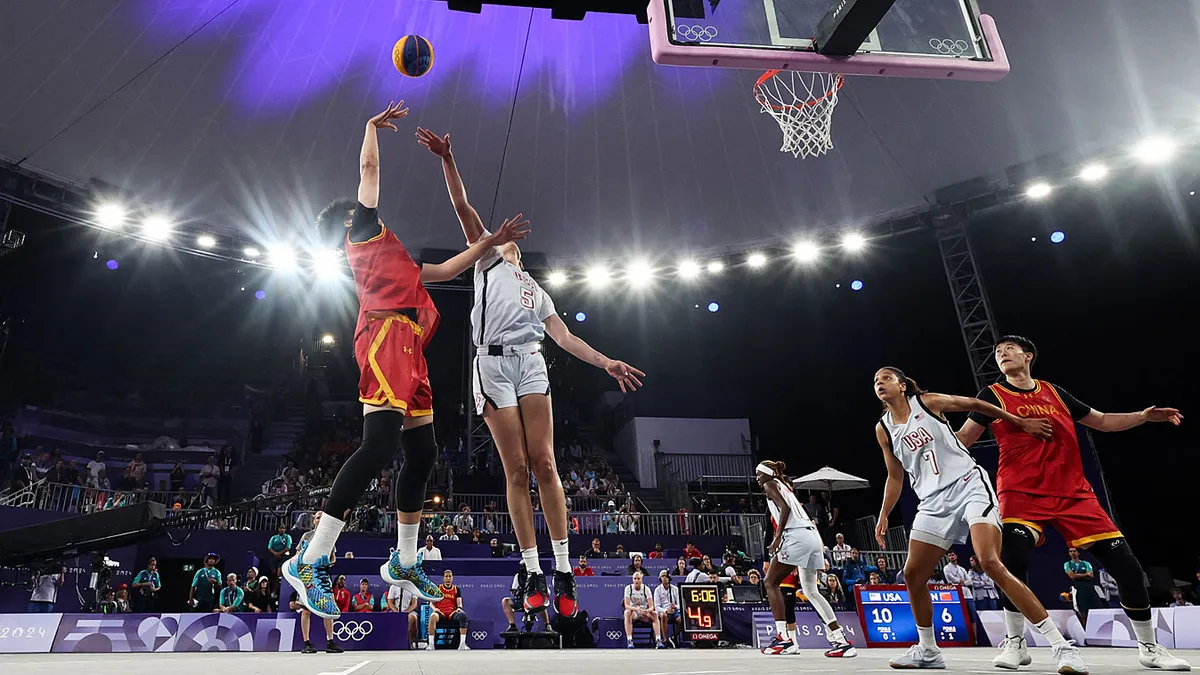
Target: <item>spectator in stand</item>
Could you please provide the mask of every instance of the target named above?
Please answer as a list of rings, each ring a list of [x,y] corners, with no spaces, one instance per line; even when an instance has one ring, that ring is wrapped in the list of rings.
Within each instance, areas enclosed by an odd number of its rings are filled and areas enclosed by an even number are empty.
[[[667,569],[672,576],[682,576],[687,577],[689,570],[688,560],[682,556],[677,559],[677,563],[674,567]]]
[[[186,471],[182,460],[178,458],[169,475],[169,479],[170,489],[173,493],[177,494],[183,491],[186,477]]]
[[[490,541],[491,558],[504,558],[506,554],[504,546],[495,537]]]
[[[653,551],[652,551],[646,556],[650,559],[664,559],[664,548],[662,542],[657,542]]]
[[[1171,589],[1172,602],[1169,605],[1169,607],[1178,607],[1193,606],[1193,603],[1189,602],[1184,596],[1182,590],[1177,587]]]
[[[58,572],[38,575],[32,579],[32,590],[27,609],[28,613],[54,613],[58,590],[63,584],[65,580],[65,567],[61,565]]]
[[[835,574],[830,573],[825,575],[825,596],[831,605],[837,609],[846,605],[847,599],[846,592],[841,583],[839,577]]]
[[[600,538],[593,538],[590,549],[583,555],[589,559],[597,558],[604,558],[608,556],[601,550]]]
[[[67,472],[67,468],[65,463],[62,459],[58,459],[47,474],[47,482],[55,484],[70,484],[70,480]]]
[[[671,635],[670,624],[678,624],[681,618],[680,609],[681,604],[678,587],[671,585],[669,572],[663,569],[659,574],[660,584],[654,590],[654,608],[658,615],[661,626],[661,631],[660,635],[667,636]]]
[[[450,524],[444,526],[445,528],[444,534],[438,539],[442,541],[459,541],[455,526]]]
[[[640,514],[638,514],[632,505],[623,505],[617,517],[618,532],[631,534],[636,533],[637,522],[640,520]]]
[[[201,501],[211,507],[215,504],[217,488],[220,476],[220,469],[217,464],[215,456],[210,455],[207,460],[206,464],[200,469]]]
[[[701,558],[703,554],[701,552],[695,545],[693,541],[688,541],[686,544],[683,557],[689,560],[696,558]]]
[[[953,550],[948,550],[947,555],[948,562],[943,568],[942,573],[946,584],[956,584],[961,586],[961,592],[969,611],[972,621],[976,621],[978,611],[973,588],[968,582],[968,571],[959,565],[957,553]]]
[[[845,560],[850,556],[851,547],[845,543],[844,535],[838,532],[835,536],[836,542],[831,551],[831,558],[833,566],[839,568],[843,568]]]
[[[347,581],[345,575],[339,575],[335,581],[334,596],[335,603],[339,609],[339,612],[344,613],[351,611],[352,596],[347,586]]]
[[[829,520],[829,514],[824,503],[816,492],[810,491],[808,503],[804,505],[805,510],[816,525],[822,534],[822,539],[825,539],[824,533],[828,530]]]
[[[264,576],[258,577],[253,581],[247,580],[244,587],[245,593],[243,606],[246,611],[257,613],[269,613],[272,608],[270,585],[270,579]]]
[[[106,468],[101,468],[98,475],[96,483],[92,486],[102,491],[107,491],[113,489],[107,476],[107,472]]]
[[[155,612],[156,597],[161,588],[161,578],[157,568],[157,559],[151,556],[147,563],[147,567],[134,577],[132,586],[134,594],[134,611],[138,613],[151,613]]]
[[[886,559],[882,556],[877,556],[875,567],[867,566],[866,569],[867,573],[874,572],[878,573],[883,583],[888,584],[896,583],[896,576],[888,570]]]
[[[625,588],[623,601],[625,630],[627,641],[627,649],[633,649],[633,622],[645,622],[651,624],[655,637],[655,646],[659,649],[664,648],[662,628],[658,614],[653,605],[653,594],[649,588],[643,584],[643,574],[639,572],[632,575],[632,583]]]
[[[369,588],[369,581],[363,577],[359,584],[359,592],[354,595],[352,601],[353,611],[358,612],[373,612],[375,607],[375,599]]]
[[[116,613],[129,613],[133,610],[130,601],[128,585],[123,583],[117,586],[114,599],[116,606]]]
[[[693,558],[689,560],[689,564],[692,568],[687,575],[685,579],[685,583],[707,583],[710,574],[703,568],[703,558]]]
[[[628,556],[623,544],[617,544],[615,551],[611,557],[618,558],[627,558]]]
[[[878,572],[873,571],[869,573],[867,584],[873,586],[878,585],[882,585],[883,581]]]
[[[11,477],[11,489],[14,491],[20,490],[34,484],[37,479],[36,471],[31,454],[25,454],[22,459],[21,464],[14,468]]]
[[[230,573],[226,575],[226,584],[219,594],[218,607],[213,611],[224,613],[232,613],[237,612],[244,602],[245,598],[245,593],[242,588],[237,585],[238,579],[236,573]]]
[[[969,569],[967,573],[967,583],[971,586],[977,611],[985,611],[998,609],[999,595],[994,582],[981,567],[976,556],[972,555],[969,559]]]
[[[259,572],[257,568],[252,566],[247,569],[247,571],[243,581],[243,587],[246,592],[249,593],[252,587],[257,584],[259,576]]]
[[[277,525],[276,534],[269,539],[266,559],[273,583],[278,583],[283,563],[290,557],[293,546],[293,539],[287,532],[287,523],[281,520]]]
[[[229,504],[232,494],[232,483],[236,467],[234,451],[232,445],[224,445],[220,451],[218,459],[218,465],[220,470],[217,487],[217,499],[219,504]]]
[[[440,561],[443,559],[441,550],[435,545],[433,535],[426,535],[425,542],[425,546],[418,550],[418,559],[426,561]]]
[[[595,576],[595,570],[589,566],[587,557],[581,554],[578,559],[578,565],[572,570],[575,577],[588,576]]]
[[[212,612],[216,608],[221,585],[221,573],[215,567],[220,557],[215,553],[210,552],[205,556],[204,566],[195,572],[189,594],[189,605],[195,608],[197,612],[206,613]]]
[[[35,462],[34,467],[37,482],[38,481],[44,480],[47,475],[50,471],[53,465],[48,452],[42,451]]]
[[[763,583],[761,573],[756,569],[751,568],[748,572],[747,577],[749,585],[757,587],[759,591],[760,596],[764,598],[766,597],[765,591],[765,587]]]
[[[627,567],[627,575],[631,576],[636,573],[641,572],[644,576],[647,575],[647,571],[644,567],[643,562],[643,557],[639,554],[634,554],[629,565]]]
[[[453,525],[457,531],[466,533],[472,531],[476,525],[473,517],[470,512],[470,506],[467,504],[463,504],[458,515],[454,516]]]
[[[491,534],[497,532],[496,523],[495,506],[493,502],[484,507],[483,514],[481,518],[481,529],[484,533]]]
[[[440,587],[443,596],[441,600],[431,603],[433,610],[430,616],[427,630],[429,637],[426,649],[430,651],[434,650],[436,630],[437,625],[440,621],[451,620],[457,623],[460,635],[459,650],[469,650],[467,643],[467,633],[469,625],[469,620],[463,608],[463,601],[459,588],[453,584],[453,572],[448,569],[443,572],[443,581]]]
[[[418,599],[416,595],[407,590],[389,584],[385,597],[386,611],[394,613],[407,613],[409,649],[415,649],[419,638]]]
[[[102,473],[106,468],[104,451],[101,450],[96,452],[95,458],[88,463],[86,467],[88,476],[85,484],[89,487],[97,487]]]
[[[619,532],[618,518],[618,514],[616,510],[616,503],[611,500],[606,503],[606,510],[602,517],[602,522],[605,534],[615,534]]]
[[[144,460],[142,453],[137,453],[128,466],[129,474],[133,484],[131,489],[141,489],[146,487],[146,477],[148,468]]]

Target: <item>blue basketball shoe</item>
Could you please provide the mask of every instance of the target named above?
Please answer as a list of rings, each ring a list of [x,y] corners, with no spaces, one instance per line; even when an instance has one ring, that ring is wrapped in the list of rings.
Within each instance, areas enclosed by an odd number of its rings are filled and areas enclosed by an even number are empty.
[[[340,612],[335,602],[329,571],[330,564],[328,556],[322,556],[314,563],[310,564],[302,562],[302,556],[308,542],[302,542],[298,553],[292,558],[285,562],[282,568],[283,576],[296,592],[299,600],[311,613],[326,619],[338,619]]]
[[[412,566],[405,566],[400,563],[399,553],[394,548],[389,559],[379,568],[382,579],[391,585],[400,587],[416,595],[425,601],[435,602],[443,599],[443,594],[438,584],[431,581],[423,571],[422,562],[418,559]]]

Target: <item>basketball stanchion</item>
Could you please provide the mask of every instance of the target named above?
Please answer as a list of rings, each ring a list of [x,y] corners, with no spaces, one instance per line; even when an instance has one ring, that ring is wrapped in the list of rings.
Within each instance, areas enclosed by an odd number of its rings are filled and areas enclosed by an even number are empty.
[[[831,122],[833,113],[837,105],[839,92],[844,83],[844,76],[835,73],[768,70],[754,84],[754,97],[762,107],[762,111],[772,116],[779,125],[783,134],[782,151],[799,158],[822,156],[832,149]]]

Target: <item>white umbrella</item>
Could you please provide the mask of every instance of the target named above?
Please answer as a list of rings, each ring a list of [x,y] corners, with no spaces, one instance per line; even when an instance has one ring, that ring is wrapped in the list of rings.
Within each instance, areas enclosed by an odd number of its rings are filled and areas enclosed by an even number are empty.
[[[794,489],[802,489],[828,491],[836,491],[865,488],[869,487],[869,482],[864,479],[826,466],[817,471],[793,480],[792,484]]]

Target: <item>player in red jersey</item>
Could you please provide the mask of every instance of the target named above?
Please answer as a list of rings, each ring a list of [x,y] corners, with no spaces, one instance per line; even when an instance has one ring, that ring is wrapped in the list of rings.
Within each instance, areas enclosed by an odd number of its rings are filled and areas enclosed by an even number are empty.
[[[1054,428],[1050,439],[1044,440],[1020,432],[1010,423],[975,412],[956,433],[964,446],[970,446],[990,427],[1000,448],[996,482],[1004,531],[1001,560],[1018,579],[1026,579],[1033,548],[1041,542],[1046,525],[1055,528],[1072,547],[1088,549],[1117,582],[1123,608],[1130,619],[1139,644],[1139,661],[1144,667],[1171,670],[1190,670],[1190,665],[1158,645],[1151,622],[1150,601],[1142,568],[1124,537],[1102,507],[1084,475],[1075,422],[1098,431],[1123,431],[1151,421],[1181,424],[1182,416],[1177,409],[1153,407],[1134,413],[1102,413],[1080,402],[1059,386],[1031,378],[1031,366],[1036,357],[1036,346],[1023,336],[1002,336],[995,348],[995,359],[1006,380],[983,389],[977,397],[1017,416],[1049,418]],[[1024,640],[1024,619],[1007,597],[1003,597],[1007,634],[1001,655],[993,661],[996,667],[1011,669],[1031,663]]]
[[[416,555],[416,541],[425,495],[425,485],[436,458],[431,390],[423,351],[438,326],[439,314],[423,284],[447,281],[460,275],[493,247],[524,238],[529,232],[520,216],[506,221],[495,234],[482,238],[467,250],[440,264],[416,264],[395,234],[384,226],[377,213],[380,188],[378,129],[398,130],[393,121],[404,118],[408,112],[401,101],[367,121],[360,157],[360,179],[356,201],[340,200],[329,204],[318,217],[319,236],[332,244],[340,239],[352,272],[360,306],[355,333],[355,353],[360,369],[359,397],[365,408],[361,446],[346,460],[335,479],[312,538],[284,567],[284,576],[295,589],[301,602],[313,613],[328,619],[339,616],[328,575],[329,555],[349,513],[371,481],[391,461],[399,447],[404,449],[405,461],[396,478],[398,536],[396,549],[380,569],[384,580],[432,602],[442,599],[441,590],[424,575]]]

